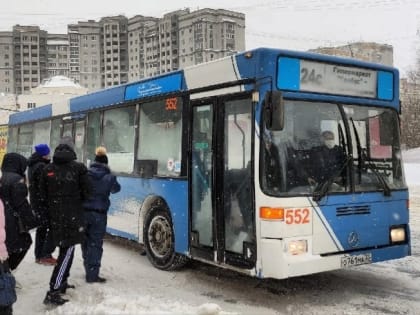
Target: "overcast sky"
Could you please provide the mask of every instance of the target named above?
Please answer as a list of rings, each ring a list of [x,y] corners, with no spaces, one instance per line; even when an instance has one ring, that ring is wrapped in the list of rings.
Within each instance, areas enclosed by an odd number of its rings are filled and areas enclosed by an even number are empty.
[[[89,19],[99,20],[103,16],[123,14],[129,18],[137,14],[157,17],[174,10],[188,7],[192,10],[204,8],[223,8],[246,13],[246,48],[249,49],[261,46],[303,50],[324,46],[342,45],[356,41],[372,41],[394,45],[394,64],[404,73],[414,66],[415,50],[420,34],[415,34],[420,25],[420,0],[245,0],[237,1],[215,0],[123,0],[116,1],[96,0],[12,0],[3,5],[0,14],[0,30],[9,32],[14,24],[29,25],[37,25],[51,33],[67,33],[67,24]]]

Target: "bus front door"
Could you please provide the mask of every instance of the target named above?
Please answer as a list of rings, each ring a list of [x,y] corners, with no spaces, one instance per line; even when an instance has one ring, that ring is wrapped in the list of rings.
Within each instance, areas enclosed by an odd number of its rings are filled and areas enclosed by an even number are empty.
[[[191,157],[191,207],[192,211],[191,216],[191,242],[193,254],[209,260],[213,260],[213,249],[216,245],[214,236],[214,226],[213,218],[214,214],[213,207],[213,192],[212,188],[214,179],[212,170],[213,158],[213,151],[212,147],[213,141],[213,103],[201,103],[193,108],[192,142]]]
[[[252,168],[252,138],[254,121],[251,96],[232,98],[215,98],[210,102],[193,102],[193,111],[191,169],[191,249],[193,256],[245,268],[253,268],[255,261],[255,227],[254,194]]]

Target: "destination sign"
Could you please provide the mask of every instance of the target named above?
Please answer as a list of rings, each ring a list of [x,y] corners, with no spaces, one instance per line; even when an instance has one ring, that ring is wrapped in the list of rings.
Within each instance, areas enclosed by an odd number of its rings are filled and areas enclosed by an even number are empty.
[[[333,94],[348,95],[375,98],[377,97],[377,72],[367,69],[322,63],[305,60],[300,60],[300,90],[316,92],[321,92]]]
[[[318,61],[288,57],[279,57],[278,62],[278,67],[277,86],[279,89],[296,91],[322,93],[335,95],[352,96],[376,99],[389,100],[394,100],[394,92],[393,88],[394,76],[393,72],[389,71],[375,70],[353,66],[329,63],[322,61]]]

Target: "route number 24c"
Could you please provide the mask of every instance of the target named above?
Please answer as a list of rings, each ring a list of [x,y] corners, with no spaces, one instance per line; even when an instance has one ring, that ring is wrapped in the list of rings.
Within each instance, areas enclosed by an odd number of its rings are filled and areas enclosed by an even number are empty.
[[[306,224],[310,222],[310,218],[309,217],[310,213],[309,209],[305,208],[303,209],[286,209],[285,212],[285,223],[288,224]]]
[[[320,85],[322,82],[322,74],[316,72],[316,71],[317,70],[304,67],[304,68],[301,69],[301,79],[300,77],[301,83],[312,83]]]

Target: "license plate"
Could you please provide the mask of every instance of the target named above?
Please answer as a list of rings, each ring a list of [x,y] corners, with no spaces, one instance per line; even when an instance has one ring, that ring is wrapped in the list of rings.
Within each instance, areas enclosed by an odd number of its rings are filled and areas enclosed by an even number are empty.
[[[354,255],[350,255],[342,257],[341,260],[341,266],[342,268],[346,268],[359,265],[372,263],[372,256],[371,252],[366,254]]]

